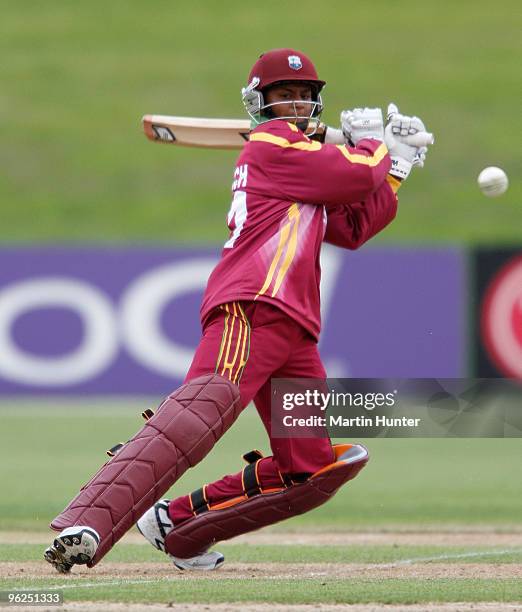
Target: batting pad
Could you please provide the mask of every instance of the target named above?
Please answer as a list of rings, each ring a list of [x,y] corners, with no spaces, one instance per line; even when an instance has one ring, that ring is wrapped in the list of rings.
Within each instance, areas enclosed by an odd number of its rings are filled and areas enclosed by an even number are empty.
[[[88,566],[93,567],[151,506],[155,504],[188,468],[202,460],[236,419],[241,410],[238,387],[219,375],[212,374],[194,379],[177,389],[161,404],[156,413],[134,437],[83,486],[80,492],[52,522],[50,527],[58,531],[76,525],[88,526],[96,530],[100,536],[100,542],[95,556]]]
[[[306,482],[294,484],[275,492],[258,494],[245,500],[243,497],[228,501],[229,507],[224,507],[226,503],[218,504],[216,508],[211,507],[206,511],[176,526],[165,538],[166,552],[180,558],[190,558],[205,551],[216,542],[228,539],[243,534],[306,512],[320,506],[333,496],[342,485],[355,477],[366,464],[369,459],[368,449],[361,445],[342,444],[333,446],[336,461],[312,475]]]

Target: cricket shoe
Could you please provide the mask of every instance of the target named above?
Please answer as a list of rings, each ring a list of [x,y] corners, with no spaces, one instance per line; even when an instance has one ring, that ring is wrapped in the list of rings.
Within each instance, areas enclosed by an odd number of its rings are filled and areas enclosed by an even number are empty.
[[[159,501],[153,506],[137,521],[136,525],[139,531],[154,547],[163,552],[166,552],[165,539],[168,534],[175,527],[168,513],[169,500],[164,499]],[[219,568],[224,563],[224,557],[221,553],[214,551],[209,551],[193,557],[184,559],[176,557],[167,553],[178,570],[188,570],[207,571]]]
[[[100,539],[98,533],[92,528],[84,526],[75,526],[64,529],[54,540],[53,544],[47,548],[44,554],[44,558],[59,572],[64,574],[69,573],[74,564],[83,565],[88,563],[94,558]]]

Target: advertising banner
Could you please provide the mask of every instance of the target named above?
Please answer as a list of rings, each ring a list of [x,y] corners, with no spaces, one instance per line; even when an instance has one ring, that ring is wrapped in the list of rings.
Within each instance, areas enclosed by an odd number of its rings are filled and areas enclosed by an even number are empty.
[[[182,382],[200,337],[199,307],[207,279],[219,257],[219,248],[138,248],[134,247],[36,248],[1,248],[0,253],[0,394],[141,394],[164,395]],[[466,360],[464,339],[467,290],[463,253],[456,249],[365,248],[355,253],[327,247],[323,250],[321,283],[323,328],[319,349],[330,377],[461,377]]]
[[[478,377],[506,377],[522,379],[522,248],[497,248],[479,248],[473,254],[473,264],[475,296],[474,339],[475,372]]]

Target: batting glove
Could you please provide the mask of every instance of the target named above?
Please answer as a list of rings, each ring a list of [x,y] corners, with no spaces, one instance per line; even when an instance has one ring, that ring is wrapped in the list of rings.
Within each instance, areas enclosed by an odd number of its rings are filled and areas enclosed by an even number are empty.
[[[424,163],[426,158],[426,156],[428,149],[425,145],[424,147],[419,147],[412,163],[412,166],[416,166],[421,168],[424,167]]]
[[[421,119],[400,114],[395,104],[388,104],[387,121],[384,138],[393,165],[389,173],[402,181],[408,177],[413,166],[423,167],[426,156],[428,146],[434,143],[433,135],[427,131]]]
[[[352,110],[346,110],[341,112],[341,123],[342,131],[347,141],[354,146],[361,140],[365,138],[375,139],[380,141],[384,141],[384,124],[381,108],[356,108]]]

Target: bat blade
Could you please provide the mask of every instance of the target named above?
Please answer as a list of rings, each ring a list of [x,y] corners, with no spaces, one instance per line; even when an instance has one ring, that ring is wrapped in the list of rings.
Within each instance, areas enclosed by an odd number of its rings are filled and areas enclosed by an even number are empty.
[[[250,121],[237,119],[218,119],[185,117],[161,115],[146,115],[141,119],[146,137],[152,141],[183,146],[222,149],[241,149],[247,140],[250,129]]]
[[[143,116],[142,121],[144,132],[148,139],[155,142],[184,146],[217,149],[241,149],[248,140],[251,127],[250,120],[202,118],[147,114]],[[312,138],[323,138],[327,129],[323,123],[311,123],[306,134],[313,134]],[[344,143],[344,139],[340,130],[328,128],[329,141],[338,144]]]

